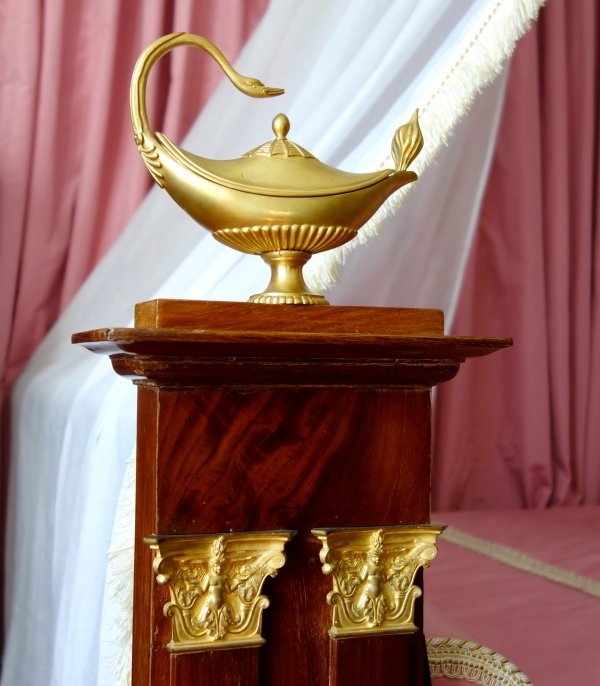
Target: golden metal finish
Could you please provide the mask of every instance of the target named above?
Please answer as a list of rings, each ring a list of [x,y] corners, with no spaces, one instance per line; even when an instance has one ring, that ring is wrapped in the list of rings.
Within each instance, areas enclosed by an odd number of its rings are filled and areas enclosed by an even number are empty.
[[[286,542],[294,535],[294,531],[273,531],[179,536],[156,536],[143,539],[156,553],[153,566],[159,584],[168,584],[171,600],[164,607],[164,614],[172,619],[172,639],[167,648],[174,652],[186,652],[258,646],[265,642],[261,635],[262,611],[270,605],[268,598],[260,593],[267,576],[275,577],[286,560],[283,550]]]
[[[286,139],[286,137],[290,129],[290,123],[288,117],[284,114],[278,114],[274,119],[272,123],[272,129],[276,136],[275,140],[264,143],[241,156],[242,157],[252,157],[261,156],[270,157],[277,156],[310,158],[315,159],[313,155],[300,146]]]
[[[147,118],[145,95],[148,74],[157,60],[175,47],[184,45],[202,48],[215,59],[235,86],[244,93],[253,97],[272,97],[283,93],[283,89],[266,87],[256,79],[244,77],[235,71],[216,47],[204,38],[184,33],[164,36],[146,49],[137,62],[132,79],[130,104],[135,141],[147,167],[156,182],[194,219],[212,232],[216,239],[240,251],[255,254],[281,252],[275,268],[272,257],[264,257],[272,267],[271,284],[264,293],[250,298],[253,302],[307,304],[328,304],[323,297],[308,293],[300,272],[298,250],[310,255],[337,247],[352,239],[388,197],[399,188],[418,178],[406,169],[418,154],[423,144],[416,110],[410,121],[396,132],[392,147],[396,168],[372,173],[359,174],[342,171],[321,163],[309,152],[287,138],[291,123],[284,114],[277,115],[272,122],[275,139],[262,144],[235,160],[211,160],[194,155],[173,144],[164,134],[151,132]]]
[[[392,143],[392,154],[395,164],[396,171],[405,171],[418,155],[422,149],[424,142],[418,121],[418,108],[407,124],[401,127],[397,130]]]
[[[341,245],[356,236],[358,230],[342,226],[288,225],[259,226],[217,230],[213,232],[213,237],[228,246],[254,254],[262,254],[266,252],[294,250],[312,253],[325,251]]]
[[[421,589],[414,584],[415,575],[419,568],[428,566],[437,553],[435,542],[443,527],[431,525],[409,525],[392,527],[349,529],[316,529],[311,532],[324,544],[320,553],[323,574],[332,574],[333,590],[327,596],[327,602],[333,606],[333,621],[329,633],[332,638],[341,638],[380,634],[412,633],[418,630],[413,621],[415,599],[422,595]]]
[[[310,293],[303,279],[302,268],[312,255],[308,252],[287,250],[261,253],[262,258],[271,268],[272,274],[271,279],[264,293],[256,295],[250,297],[249,302],[271,304],[300,304],[325,305],[329,304],[323,296]]]

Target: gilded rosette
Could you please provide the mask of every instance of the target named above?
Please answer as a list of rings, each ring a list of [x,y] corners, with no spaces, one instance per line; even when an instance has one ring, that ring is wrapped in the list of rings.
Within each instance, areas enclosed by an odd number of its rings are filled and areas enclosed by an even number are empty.
[[[284,547],[295,531],[272,531],[181,536],[157,536],[144,539],[156,553],[153,566],[157,582],[169,586],[170,600],[164,607],[164,614],[172,619],[172,639],[167,647],[174,652],[188,652],[258,646],[264,643],[261,633],[262,613],[269,605],[269,599],[261,593],[266,576],[275,577],[285,562]]]
[[[428,566],[437,553],[435,542],[443,527],[431,525],[410,525],[393,527],[348,529],[316,529],[312,532],[323,544],[320,554],[323,574],[332,575],[333,589],[327,596],[327,602],[333,606],[332,625],[328,632],[332,638],[342,638],[381,634],[411,633],[418,630],[413,621],[415,600],[422,595],[421,589],[415,585],[415,576],[419,568]]]

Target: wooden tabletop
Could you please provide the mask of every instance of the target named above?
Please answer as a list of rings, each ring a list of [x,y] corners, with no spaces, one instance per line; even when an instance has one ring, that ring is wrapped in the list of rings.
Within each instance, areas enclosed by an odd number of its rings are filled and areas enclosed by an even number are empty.
[[[403,308],[291,306],[202,301],[154,300],[136,306],[136,328],[104,328],[74,334],[71,341],[101,355],[128,354],[162,356],[241,357],[276,357],[401,359],[441,359],[461,361],[467,358],[483,356],[512,345],[512,339],[453,336],[443,335],[443,314],[440,310]]]
[[[116,328],[107,328],[78,333],[72,336],[72,342],[83,346],[95,353],[111,355],[123,353],[160,356],[247,357],[292,357],[301,356],[313,358],[438,359],[461,360],[472,357],[480,357],[512,345],[512,339],[453,336],[406,336],[394,334],[369,334],[242,331]]]

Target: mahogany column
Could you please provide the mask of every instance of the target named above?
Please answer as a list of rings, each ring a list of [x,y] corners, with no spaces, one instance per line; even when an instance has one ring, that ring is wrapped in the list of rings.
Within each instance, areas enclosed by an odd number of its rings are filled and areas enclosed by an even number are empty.
[[[325,601],[332,579],[322,573],[318,555],[320,546],[311,528],[377,526],[430,522],[431,386],[453,378],[464,358],[485,355],[511,344],[511,339],[444,337],[442,311],[387,308],[286,306],[237,303],[157,300],[137,305],[134,329],[103,329],[74,335],[73,341],[95,352],[110,355],[115,370],[139,385],[133,664],[133,686],[212,684],[223,686],[307,686],[423,685],[423,634],[330,640],[331,608]],[[275,530],[290,529],[299,531],[286,546],[287,561],[276,579],[268,579],[264,589],[272,604],[263,614],[264,647],[183,654],[168,653],[172,620],[162,614],[168,598],[167,588],[157,584],[152,569],[152,552],[142,539],[153,534],[189,534]],[[422,628],[422,610],[418,601],[414,621]]]

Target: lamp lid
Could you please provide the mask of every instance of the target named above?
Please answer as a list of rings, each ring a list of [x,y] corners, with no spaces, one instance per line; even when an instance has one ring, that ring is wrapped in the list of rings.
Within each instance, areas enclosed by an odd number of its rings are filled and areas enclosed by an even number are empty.
[[[272,127],[276,137],[256,147],[235,160],[215,160],[199,157],[176,146],[164,134],[156,133],[157,137],[175,158],[188,169],[210,181],[229,188],[249,193],[282,197],[316,197],[348,193],[372,186],[394,173],[393,169],[367,173],[354,173],[343,171],[322,163],[303,147],[286,138],[290,128],[289,118],[284,114],[279,114],[273,119]]]

